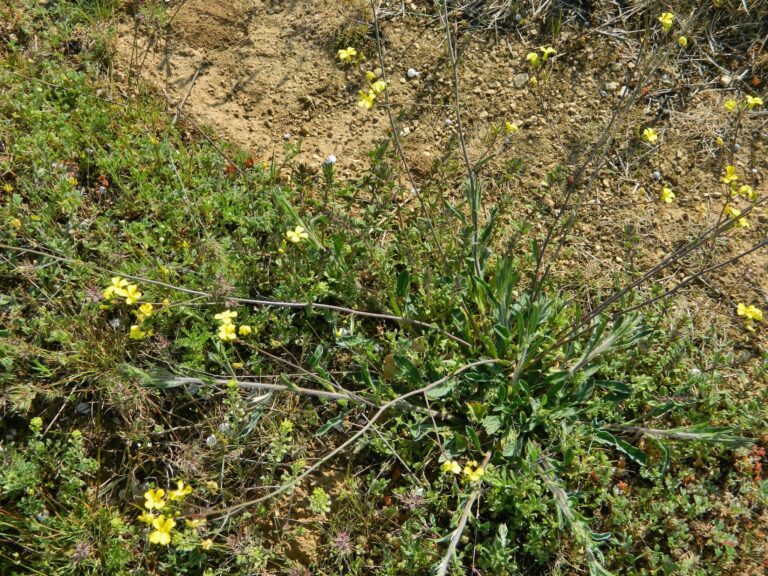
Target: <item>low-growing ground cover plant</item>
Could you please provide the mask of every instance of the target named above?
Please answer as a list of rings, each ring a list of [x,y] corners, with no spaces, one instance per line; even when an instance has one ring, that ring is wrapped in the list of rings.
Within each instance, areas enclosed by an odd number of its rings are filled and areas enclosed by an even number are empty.
[[[459,96],[457,149],[466,164],[446,165],[446,181],[460,182],[461,195],[446,197],[412,183],[413,211],[393,192],[402,186],[394,167],[405,162],[397,116],[388,104],[388,80],[368,44],[329,49],[329,56],[363,87],[348,103],[365,113],[386,109],[392,138],[370,153],[371,168],[355,180],[336,177],[334,155],[315,176],[294,161],[298,145],[287,141],[282,155],[260,160],[209,133],[183,114],[169,115],[149,90],[124,96],[110,78],[108,18],[118,4],[14,1],[2,8],[0,207],[2,263],[0,355],[4,436],[0,477],[0,567],[4,573],[91,574],[530,574],[691,574],[760,573],[765,564],[765,397],[764,306],[758,301],[733,302],[731,333],[717,323],[699,333],[675,296],[699,279],[765,244],[764,234],[737,254],[723,253],[722,240],[761,225],[751,216],[765,201],[756,182],[726,157],[717,174],[724,200],[716,221],[698,236],[671,250],[658,266],[617,278],[611,290],[570,291],[558,283],[554,266],[574,221],[580,186],[589,187],[598,156],[548,175],[541,188],[561,191],[564,199],[544,231],[515,220],[494,204],[482,166],[513,144],[521,129],[510,120],[494,125],[486,139],[488,154],[473,163],[462,134]],[[647,11],[648,71],[655,68],[669,43],[684,48],[673,11]],[[535,89],[547,85],[560,52],[543,41],[524,56]],[[664,144],[663,124],[637,125],[633,153]],[[736,127],[763,105],[759,95],[745,95],[726,105]],[[709,253],[677,282],[662,283],[663,273],[700,251]],[[664,211],[685,193],[659,181],[653,201]],[[459,65],[452,12],[437,12],[446,23],[448,62]],[[370,39],[381,55],[380,24],[373,10]],[[500,180],[522,168],[510,160]]]

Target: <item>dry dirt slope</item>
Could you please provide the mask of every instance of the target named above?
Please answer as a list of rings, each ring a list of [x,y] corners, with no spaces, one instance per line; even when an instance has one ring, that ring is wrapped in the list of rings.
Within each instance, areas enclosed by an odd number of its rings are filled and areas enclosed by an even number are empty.
[[[513,157],[522,159],[526,170],[515,180],[494,191],[510,204],[511,213],[545,227],[560,199],[542,185],[552,167],[571,164],[597,138],[608,119],[628,78],[630,87],[645,81],[642,96],[621,130],[609,162],[589,192],[583,221],[577,226],[561,267],[567,280],[608,286],[614,272],[649,266],[717,217],[725,200],[719,178],[726,155],[714,144],[730,122],[722,102],[742,93],[745,83],[722,83],[720,68],[683,68],[699,48],[694,37],[687,49],[669,49],[652,77],[638,80],[632,73],[638,44],[597,31],[587,33],[566,27],[553,42],[558,53],[547,76],[534,88],[522,75],[531,72],[524,56],[539,45],[540,36],[511,33],[499,36],[471,30],[462,36],[460,77],[465,124],[472,157],[478,158],[491,125],[510,120],[520,127],[494,167]],[[378,70],[376,53],[369,41],[367,62],[359,67],[344,67],[334,58],[339,35],[366,26],[370,19],[365,2],[232,0],[191,0],[171,6],[172,22],[160,32],[126,25],[120,35],[121,70],[125,77],[137,75],[166,92],[171,113],[184,103],[184,112],[264,160],[280,153],[284,141],[303,142],[299,159],[315,171],[329,153],[338,157],[337,171],[343,178],[361,174],[368,165],[367,155],[376,141],[386,137],[390,125],[383,106],[367,112],[355,106],[364,70]],[[392,108],[409,162],[420,183],[427,181],[441,163],[460,160],[455,146],[456,122],[444,36],[435,17],[417,9],[403,15],[382,10],[381,27]],[[768,309],[768,263],[764,251],[749,255],[740,266],[727,268],[701,288],[709,306],[731,319],[736,301],[750,301]],[[763,195],[767,165],[764,135],[738,145],[732,161]],[[766,213],[757,209],[750,230],[734,232],[720,247],[723,257],[745,248],[765,235]],[[638,147],[638,130],[650,124],[662,135],[657,146]],[[673,205],[661,205],[658,198],[662,185],[672,185],[677,197]],[[664,279],[671,282],[690,272],[682,268]],[[406,77],[409,67],[420,72],[417,78]],[[753,128],[761,135],[758,115]]]

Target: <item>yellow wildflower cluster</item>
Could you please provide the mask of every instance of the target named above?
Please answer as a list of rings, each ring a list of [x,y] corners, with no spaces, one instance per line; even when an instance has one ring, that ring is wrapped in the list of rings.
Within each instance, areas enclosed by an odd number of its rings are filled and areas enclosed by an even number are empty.
[[[454,460],[446,460],[441,466],[441,473],[448,474],[458,475],[463,473],[464,478],[473,483],[481,481],[485,473],[485,469],[475,461],[468,461],[462,470],[461,464]]]
[[[754,332],[754,323],[759,322],[763,320],[763,314],[762,310],[753,305],[746,305],[740,302],[737,306],[737,315],[744,318],[745,322],[745,326],[747,330]]]
[[[658,18],[658,20],[661,24],[662,28],[666,33],[670,30],[674,22],[675,18],[673,14],[669,12],[663,12]]]
[[[246,336],[252,334],[252,327],[247,324],[243,324],[238,327],[233,320],[237,317],[238,313],[227,309],[223,312],[217,314],[213,317],[219,321],[218,336],[222,341],[233,341],[237,339],[239,334],[241,336]]]
[[[286,239],[290,242],[296,244],[301,242],[309,237],[303,226],[297,226],[293,229],[288,229],[285,234]]]
[[[387,86],[386,82],[381,79],[377,80],[375,74],[369,71],[366,75],[366,79],[369,83],[369,87],[367,91],[364,90],[359,92],[358,106],[366,110],[370,110],[374,105],[374,103],[379,94],[383,93]]]
[[[353,47],[347,47],[347,48],[338,50],[337,55],[338,59],[343,63],[348,64],[352,64],[359,63],[365,60],[364,54]]]
[[[139,303],[143,295],[138,285],[132,284],[126,279],[119,276],[114,276],[111,280],[110,284],[103,290],[102,295],[104,299],[109,302],[116,302],[120,299],[124,300],[125,304],[131,306]],[[145,319],[154,314],[154,306],[150,303],[142,303],[132,312],[136,317],[138,323],[131,325],[129,332],[129,339],[140,340],[152,335],[151,330],[143,330],[142,325]]]
[[[149,535],[149,543],[165,546],[169,545],[172,539],[172,530],[178,525],[171,514],[167,515],[158,513],[159,511],[167,508],[171,502],[179,502],[192,492],[192,488],[180,480],[177,484],[177,488],[167,492],[163,489],[151,489],[144,493],[144,506],[145,510],[137,519],[153,528]],[[187,521],[188,527],[197,528],[203,523],[198,520]]]
[[[729,196],[733,199],[743,196],[753,203],[758,199],[757,194],[753,187],[747,184],[739,184],[739,178],[734,165],[726,165],[724,175],[719,179],[722,183],[728,185],[729,189]],[[735,207],[729,202],[724,209],[724,214],[726,217],[736,219],[736,226],[742,228],[749,228],[750,224],[747,218],[741,216],[741,211]]]
[[[744,100],[740,105],[738,101],[731,99],[727,99],[723,106],[730,112],[734,112],[741,108],[742,109],[746,108],[750,110],[764,106],[764,100],[760,97],[756,96],[746,95]]]
[[[644,129],[642,133],[642,139],[649,143],[655,143],[658,139],[658,133],[654,129],[649,127]]]
[[[537,49],[541,52],[541,56],[535,51],[530,52],[526,55],[526,59],[533,68],[537,68],[547,61],[550,56],[556,55],[556,51],[553,47],[549,46],[541,46]]]
[[[667,204],[672,203],[676,196],[670,187],[664,185],[660,194],[660,198],[661,202]]]

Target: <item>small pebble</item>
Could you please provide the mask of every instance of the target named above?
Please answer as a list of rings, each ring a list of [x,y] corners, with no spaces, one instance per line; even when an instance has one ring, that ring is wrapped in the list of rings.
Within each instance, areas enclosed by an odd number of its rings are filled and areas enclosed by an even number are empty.
[[[653,172],[652,175],[653,180],[658,181],[661,179],[661,173],[657,170]]]
[[[410,80],[411,79],[417,78],[420,74],[417,70],[413,68],[409,68],[407,71],[407,76]]]
[[[522,88],[528,83],[529,79],[529,75],[526,73],[520,73],[515,76],[513,81],[515,88]]]

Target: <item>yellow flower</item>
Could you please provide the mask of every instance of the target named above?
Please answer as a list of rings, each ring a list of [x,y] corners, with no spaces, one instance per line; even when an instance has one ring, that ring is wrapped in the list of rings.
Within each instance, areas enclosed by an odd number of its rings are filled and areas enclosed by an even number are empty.
[[[205,519],[185,519],[185,525],[190,528],[195,529],[205,524]]]
[[[538,48],[541,51],[543,60],[545,61],[547,60],[549,56],[554,56],[556,53],[556,51],[553,47],[549,46],[542,46]]]
[[[357,57],[357,50],[351,46],[347,48],[338,50],[338,59],[343,62],[352,62],[353,58]]]
[[[506,134],[509,135],[515,133],[519,130],[518,126],[508,121],[505,121],[504,128]]]
[[[748,95],[744,98],[746,98],[746,102],[749,109],[753,109],[757,107],[763,106],[764,102],[761,97],[755,97]]]
[[[360,98],[357,103],[358,107],[369,110],[373,107],[376,95],[372,90],[368,92],[361,91],[359,94]]]
[[[733,112],[737,109],[738,105],[737,101],[732,99],[727,99],[724,105],[724,106],[729,112]]]
[[[164,306],[168,306],[172,303],[171,302],[168,298],[164,298],[166,299],[163,299],[162,303]]]
[[[660,198],[661,202],[669,204],[675,199],[675,195],[671,188],[664,186],[661,191]]]
[[[485,472],[485,471],[482,467],[478,465],[476,461],[469,461],[464,468],[464,474],[470,482],[477,482],[481,480]]]
[[[645,128],[642,133],[642,139],[649,143],[655,143],[658,139],[658,135],[653,128]]]
[[[10,222],[12,227],[16,230],[19,230],[22,226],[22,221],[18,218],[12,218]]]
[[[285,235],[287,239],[291,242],[295,244],[300,242],[304,239],[308,239],[308,234],[302,226],[297,226],[292,230],[288,230]]]
[[[176,525],[174,518],[167,518],[163,515],[161,515],[153,521],[152,525],[155,529],[149,536],[150,543],[161,545],[168,545],[171,541],[171,531]]]
[[[234,362],[230,365],[235,369],[242,369],[244,366],[245,365],[241,362]]]
[[[538,83],[538,80],[536,76],[532,76],[529,80],[530,85],[536,87]]]
[[[236,311],[232,311],[228,309],[223,312],[219,313],[214,316],[214,319],[219,320],[223,324],[232,324],[232,319],[236,318],[238,314]]]
[[[201,547],[202,549],[207,551],[208,550],[212,547],[213,543],[212,539],[208,538],[210,539],[206,539],[201,542]]]
[[[461,472],[461,468],[458,462],[453,460],[446,460],[441,466],[441,472],[445,474],[458,474]]]
[[[125,298],[125,303],[129,305],[136,304],[143,295],[139,290],[138,286],[134,284],[131,284],[126,287],[123,295]]]
[[[383,92],[386,88],[387,84],[384,80],[377,80],[371,84],[371,89],[375,94],[379,94]]]
[[[232,341],[237,339],[236,328],[234,324],[230,323],[221,324],[219,328],[218,335],[219,338],[224,341]]]
[[[239,335],[244,336],[250,335],[252,332],[252,327],[249,325],[244,324],[239,327],[238,331]]]
[[[526,59],[533,67],[537,67],[540,65],[541,61],[538,54],[535,52],[530,52],[526,55]]]
[[[749,200],[753,202],[757,200],[757,194],[752,186],[746,184],[739,187],[739,194],[745,195]]]
[[[743,217],[739,218],[736,224],[737,227],[745,229],[750,227],[750,223],[746,217]]]
[[[739,178],[733,165],[727,165],[725,168],[725,175],[720,179],[722,183],[729,184],[738,181]]]
[[[129,333],[129,338],[135,340],[142,340],[147,336],[147,332],[141,329],[140,325],[131,325]]]
[[[763,313],[762,310],[753,305],[748,305],[748,306],[743,303],[739,303],[737,307],[737,313],[739,316],[743,316],[750,320],[762,321],[763,317]]]
[[[138,322],[142,323],[145,319],[153,314],[154,308],[151,303],[146,303],[139,306],[137,310],[134,311]]]
[[[126,294],[124,287],[130,283],[128,281],[118,276],[111,278],[111,285],[106,288],[103,293],[104,299],[109,300],[115,295],[122,297]]]
[[[143,513],[137,517],[139,521],[149,525],[150,524],[154,521],[155,517],[151,512],[141,512]]]
[[[145,502],[145,508],[148,510],[152,510],[154,509],[159,510],[165,507],[166,503],[164,499],[165,495],[165,491],[162,489],[157,489],[155,490],[149,490],[144,494]]]
[[[5,183],[3,187],[3,191],[7,193],[11,193],[14,189],[13,185],[10,183]]]
[[[680,36],[677,41],[678,45],[683,48],[687,47],[688,43],[688,39],[684,36]]]
[[[179,480],[177,483],[177,489],[170,491],[169,495],[169,499],[173,501],[182,499],[192,492],[191,486],[185,485],[183,481]]]
[[[730,204],[726,204],[724,211],[725,216],[730,217],[738,217],[741,215],[741,211]]]
[[[670,30],[673,24],[675,18],[673,14],[669,12],[663,12],[658,19],[662,27],[665,32]]]
[[[377,77],[375,73],[371,71],[367,71],[365,75],[366,80],[370,83],[374,82],[375,81]]]

